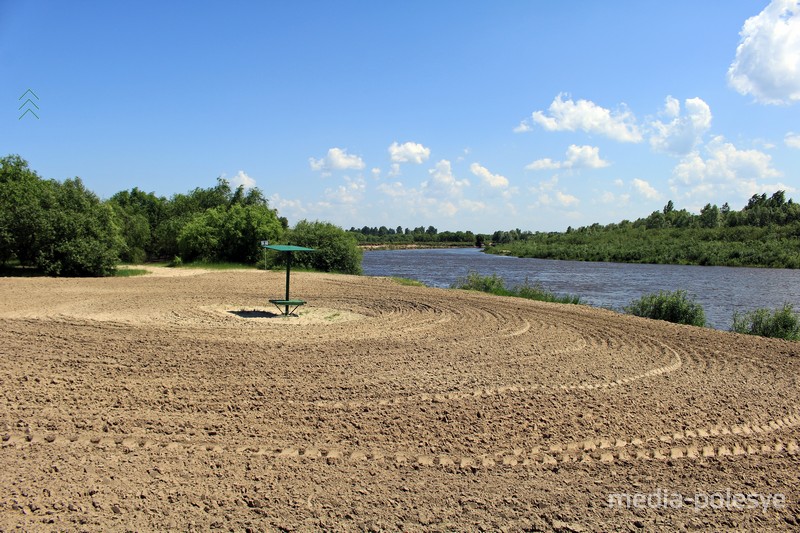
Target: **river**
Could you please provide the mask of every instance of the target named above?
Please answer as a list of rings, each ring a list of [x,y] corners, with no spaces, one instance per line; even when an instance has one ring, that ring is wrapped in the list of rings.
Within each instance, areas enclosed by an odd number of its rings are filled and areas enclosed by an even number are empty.
[[[586,304],[619,310],[641,295],[662,290],[685,290],[703,306],[709,326],[725,330],[730,329],[734,311],[748,311],[758,307],[777,308],[788,302],[800,310],[800,270],[730,267],[634,264],[567,261],[521,258],[485,254],[475,248],[458,248],[454,249],[434,249],[365,251],[362,264],[365,276],[396,276],[418,280],[431,287],[448,287],[458,278],[473,270],[483,275],[497,274],[504,279],[508,287],[523,283],[527,278],[530,283],[540,282],[545,288],[559,294],[577,294]]]

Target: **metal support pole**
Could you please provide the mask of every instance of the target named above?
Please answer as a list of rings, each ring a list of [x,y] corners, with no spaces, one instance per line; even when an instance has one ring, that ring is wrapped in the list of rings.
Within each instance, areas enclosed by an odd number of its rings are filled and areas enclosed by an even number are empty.
[[[286,278],[286,289],[285,300],[287,301],[289,300],[290,280],[291,258],[292,256],[291,252],[287,252]],[[285,315],[289,316],[289,306],[288,303],[285,307]]]

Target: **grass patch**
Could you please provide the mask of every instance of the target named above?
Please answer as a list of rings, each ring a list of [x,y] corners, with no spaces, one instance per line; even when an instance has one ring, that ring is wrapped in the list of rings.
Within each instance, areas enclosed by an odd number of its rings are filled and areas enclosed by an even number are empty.
[[[733,318],[732,331],[739,333],[790,340],[800,340],[800,320],[794,311],[792,304],[786,303],[783,307],[772,311],[763,307],[744,313],[735,312]]]
[[[706,323],[705,315],[702,306],[689,297],[685,291],[678,290],[673,292],[661,291],[656,294],[647,294],[632,302],[624,308],[625,312],[632,315],[682,324],[704,327]]]
[[[119,268],[114,272],[114,277],[129,277],[145,275],[149,273],[149,271],[145,269],[125,268]]]
[[[506,296],[517,297],[540,301],[573,304],[581,304],[580,296],[572,295],[558,295],[546,289],[539,283],[531,284],[527,278],[523,284],[512,288],[506,288],[504,280],[496,274],[488,276],[483,276],[473,271],[458,279],[452,284],[451,288],[484,292],[500,296]]]
[[[408,278],[398,277],[390,277],[389,279],[396,283],[400,285],[407,286],[419,286],[423,287],[426,285],[420,281]]]

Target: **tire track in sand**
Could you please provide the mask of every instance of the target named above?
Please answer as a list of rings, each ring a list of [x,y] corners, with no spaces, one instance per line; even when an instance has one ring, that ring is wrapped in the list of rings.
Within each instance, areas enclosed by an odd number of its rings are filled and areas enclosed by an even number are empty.
[[[605,463],[644,461],[661,461],[672,467],[679,460],[707,460],[712,458],[787,455],[796,455],[800,450],[797,437],[781,434],[800,427],[800,412],[796,407],[793,413],[780,418],[734,425],[715,425],[647,438],[607,437],[539,446],[527,450],[518,448],[471,455],[442,453],[430,454],[399,450],[386,450],[375,447],[309,446],[277,447],[262,443],[234,444],[184,439],[180,440],[166,440],[130,435],[64,435],[56,433],[5,433],[0,440],[0,447],[65,446],[88,447],[122,453],[169,451],[189,453],[217,453],[256,456],[277,460],[321,460],[329,464],[344,462],[361,463],[381,463],[386,465],[472,469],[478,468],[549,467],[574,463]]]
[[[510,384],[451,391],[429,392],[410,395],[360,400],[323,400],[304,402],[305,405],[310,405],[320,409],[354,409],[373,408],[422,403],[440,403],[499,396],[510,394],[520,394],[533,393],[538,391],[558,393],[567,393],[580,390],[585,391],[611,389],[631,384],[644,379],[658,377],[675,371],[681,368],[683,364],[682,358],[676,350],[663,343],[657,343],[666,351],[673,355],[670,364],[650,369],[644,372],[612,380],[599,381],[595,382],[552,385],[546,384]]]

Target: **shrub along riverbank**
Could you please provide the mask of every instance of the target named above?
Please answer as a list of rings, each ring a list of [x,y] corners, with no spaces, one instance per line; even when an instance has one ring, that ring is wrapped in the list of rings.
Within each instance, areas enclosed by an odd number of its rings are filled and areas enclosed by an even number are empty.
[[[777,191],[769,198],[766,194],[754,195],[740,212],[731,210],[726,202],[721,208],[708,203],[697,216],[683,209],[677,211],[671,201],[660,211],[655,211],[646,218],[605,225],[596,224],[576,229],[568,228],[566,232],[526,233],[517,238],[485,248],[487,253],[513,255],[519,257],[570,260],[639,263],[769,267],[778,268],[800,268],[800,204],[786,199],[783,191]]]
[[[645,295],[633,301],[623,309],[625,313],[646,318],[702,327],[706,326],[705,313],[701,305],[688,295],[686,291],[678,290],[673,292],[667,291]],[[795,341],[800,339],[800,317],[795,313],[791,304],[785,304],[782,308],[772,311],[763,308],[744,313],[734,313],[731,331],[739,333],[778,338]],[[483,276],[474,271],[452,283],[451,288],[484,292],[500,296],[518,297],[541,301],[574,304],[582,303],[578,295],[556,295],[538,283],[532,284],[527,280],[521,285],[510,288],[506,287],[503,279],[496,274]]]

